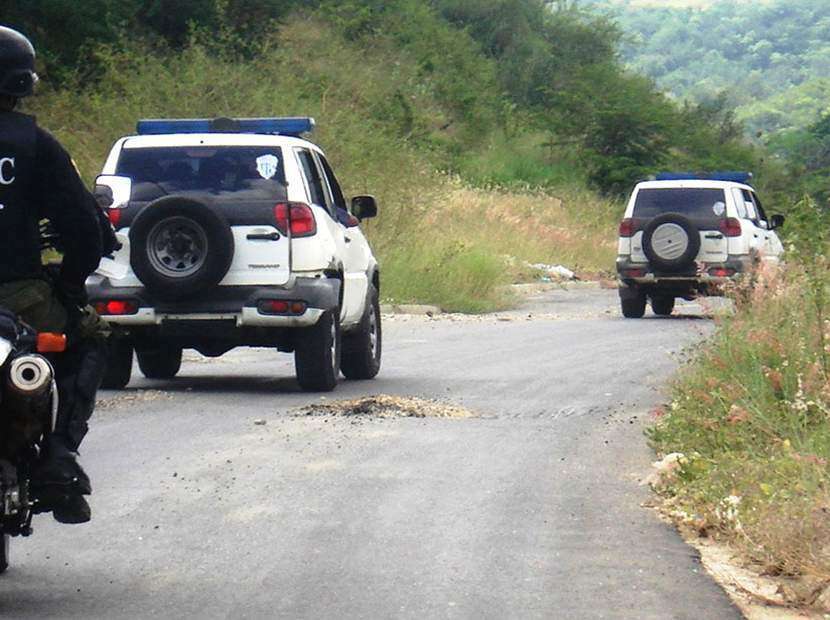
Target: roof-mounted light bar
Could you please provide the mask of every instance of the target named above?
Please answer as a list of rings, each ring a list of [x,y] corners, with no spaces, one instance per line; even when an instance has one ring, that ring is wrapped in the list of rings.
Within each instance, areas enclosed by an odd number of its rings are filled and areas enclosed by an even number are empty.
[[[144,119],[137,122],[137,134],[144,135],[188,134],[197,133],[234,133],[277,134],[298,137],[303,134],[313,131],[316,121],[310,117],[276,117],[272,118],[227,118],[205,119]]]
[[[666,172],[657,174],[654,180],[661,181],[703,180],[732,182],[744,184],[749,184],[753,177],[752,172],[726,171],[717,171],[710,173],[676,172]]]

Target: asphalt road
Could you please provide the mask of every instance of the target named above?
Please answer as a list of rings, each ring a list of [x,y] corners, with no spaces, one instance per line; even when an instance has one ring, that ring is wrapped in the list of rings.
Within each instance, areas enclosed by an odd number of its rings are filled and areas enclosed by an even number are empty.
[[[21,618],[737,618],[740,614],[703,570],[694,551],[642,504],[649,494],[637,482],[647,474],[652,457],[642,435],[649,409],[662,400],[661,387],[677,366],[679,351],[704,337],[712,326],[696,306],[684,306],[681,317],[627,321],[619,318],[614,291],[541,293],[521,310],[498,317],[460,320],[394,317],[385,322],[385,364],[378,380],[362,383],[343,382],[329,400],[379,393],[437,398],[469,408],[473,418],[386,418],[298,415],[296,408],[322,399],[297,391],[291,357],[268,351],[240,350],[218,360],[190,359],[174,382],[152,382],[139,377],[122,393],[105,392],[84,448],[84,462],[94,481],[93,522],[83,526],[60,526],[44,515],[36,519],[34,537],[13,541],[11,570],[0,579],[0,616]]]

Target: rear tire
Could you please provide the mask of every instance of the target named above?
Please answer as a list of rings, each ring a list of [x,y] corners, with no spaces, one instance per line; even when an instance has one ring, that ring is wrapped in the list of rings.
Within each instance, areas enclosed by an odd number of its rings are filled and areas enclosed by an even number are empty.
[[[295,355],[295,365],[298,383],[303,390],[327,392],[332,391],[336,386],[340,370],[341,338],[339,315],[339,308],[324,312],[315,326],[302,329],[298,334]]]
[[[646,308],[646,296],[641,294],[635,297],[627,298],[621,298],[621,305],[622,313],[625,318],[641,318],[644,316]]]
[[[345,378],[353,380],[366,380],[374,378],[380,370],[382,349],[382,336],[379,297],[374,287],[370,285],[370,295],[366,310],[357,331],[343,335],[343,348],[341,370]]]
[[[651,307],[655,315],[662,316],[668,316],[672,314],[675,304],[675,297],[657,297],[651,299]]]
[[[124,388],[129,382],[131,378],[133,355],[133,346],[129,340],[115,336],[110,336],[107,342],[107,367],[102,382],[101,387],[107,389],[114,389],[119,390]]]
[[[137,350],[136,353],[140,370],[145,377],[151,379],[173,379],[180,370],[182,359],[182,349],[174,347],[162,347],[158,349],[148,350]]]

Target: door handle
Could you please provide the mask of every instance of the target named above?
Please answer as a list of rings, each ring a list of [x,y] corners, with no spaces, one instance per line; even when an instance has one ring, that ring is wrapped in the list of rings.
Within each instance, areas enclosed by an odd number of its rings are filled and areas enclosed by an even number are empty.
[[[352,239],[346,236],[345,238],[344,236],[345,242],[346,243],[351,243]]]
[[[272,232],[270,233],[254,233],[248,234],[246,238],[250,240],[277,241],[280,240],[281,236],[278,232]]]

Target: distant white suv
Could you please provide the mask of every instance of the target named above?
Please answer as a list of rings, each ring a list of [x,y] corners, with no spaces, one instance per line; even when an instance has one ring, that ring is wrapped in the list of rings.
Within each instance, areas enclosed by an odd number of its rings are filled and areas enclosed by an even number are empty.
[[[213,358],[239,346],[270,347],[295,354],[296,379],[304,390],[329,391],[335,388],[340,371],[349,379],[371,379],[378,373],[381,361],[381,327],[379,309],[380,274],[378,264],[358,223],[378,213],[374,197],[356,196],[348,207],[339,184],[321,149],[299,136],[312,130],[314,122],[309,118],[165,120],[139,121],[136,135],[117,140],[96,183],[96,197],[105,205],[122,248],[86,282],[92,305],[115,329],[105,387],[124,387],[130,380],[133,352],[145,377],[171,379],[180,369],[183,349],[191,348]]]
[[[784,224],[784,217],[778,214],[768,218],[755,191],[748,183],[751,177],[749,173],[718,173],[704,176],[666,173],[658,176],[656,180],[637,184],[631,196],[620,226],[617,265],[622,313],[626,318],[642,318],[648,299],[656,315],[671,315],[676,298],[692,299],[700,295],[716,295],[722,292],[723,284],[764,263],[778,263],[784,248],[774,230]]]

